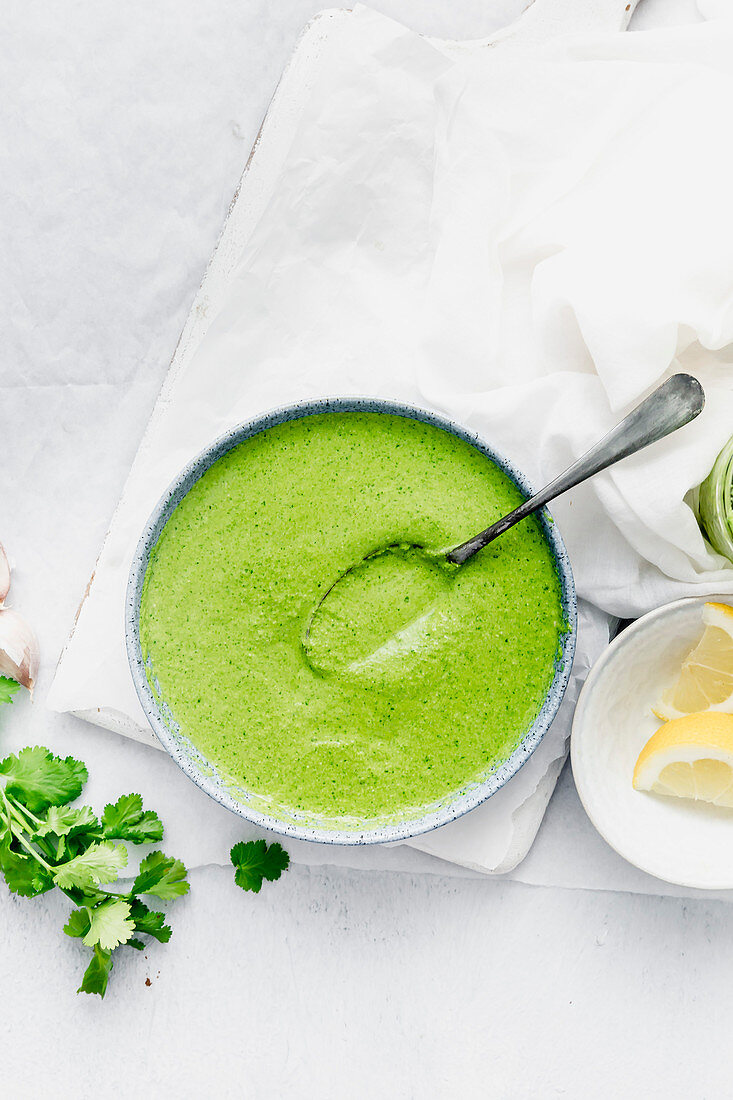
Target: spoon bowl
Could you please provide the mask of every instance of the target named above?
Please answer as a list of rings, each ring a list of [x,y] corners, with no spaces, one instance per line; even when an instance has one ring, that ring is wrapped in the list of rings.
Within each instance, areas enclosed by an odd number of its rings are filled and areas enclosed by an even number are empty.
[[[415,545],[394,544],[377,550],[341,575],[317,603],[307,622],[302,644],[306,658],[311,667],[323,675],[339,671],[357,673],[398,652],[415,635],[414,626],[446,591],[457,567],[448,562],[444,554]]]
[[[577,461],[540,491],[479,533],[449,551],[429,550],[419,546],[392,545],[376,550],[340,575],[319,601],[309,619],[304,633],[303,649],[310,666],[323,674],[339,670],[358,672],[372,668],[419,642],[423,627],[429,620],[427,609],[448,580],[448,570],[460,568],[480,550],[553,499],[605,469],[672,433],[698,416],[704,407],[704,391],[696,377],[677,373],[662,384]],[[391,622],[389,636],[384,631],[385,620]]]

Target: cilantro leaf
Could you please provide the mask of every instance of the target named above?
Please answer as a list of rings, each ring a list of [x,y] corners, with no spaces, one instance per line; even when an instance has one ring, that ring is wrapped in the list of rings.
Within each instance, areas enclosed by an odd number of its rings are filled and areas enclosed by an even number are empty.
[[[7,869],[4,873],[6,885],[11,892],[24,897],[36,897],[53,888],[54,883],[50,876],[45,873],[42,868],[31,859],[19,857],[17,862]]]
[[[98,944],[94,946],[92,958],[84,974],[81,985],[77,991],[92,994],[97,994],[104,997],[113,963],[110,952],[102,949]]]
[[[275,842],[268,845],[264,839],[236,843],[231,850],[230,857],[235,869],[235,883],[243,889],[257,893],[261,890],[263,880],[276,881],[289,865],[289,856],[279,843]]]
[[[76,938],[81,938],[87,935],[91,926],[91,919],[87,908],[80,908],[72,911],[66,924],[64,925],[63,930],[68,936]]]
[[[165,924],[165,915],[161,912],[153,912],[142,902],[136,897],[131,904],[131,915],[135,923],[135,930],[150,935],[160,942],[165,943],[169,941],[172,933],[170,926]]]
[[[13,851],[10,845],[10,838],[6,836],[0,844],[0,866],[9,890],[17,895],[25,897],[35,897],[51,889],[54,884],[52,877],[39,862],[32,858],[26,857]]]
[[[125,945],[133,948],[139,951],[144,950],[145,944],[140,940],[136,938],[132,938],[127,941]]]
[[[173,898],[188,893],[189,885],[186,879],[186,869],[182,862],[166,855],[158,850],[146,856],[141,862],[139,872],[133,883],[130,895],[147,894],[164,899]]]
[[[44,836],[50,834],[60,837],[78,834],[84,832],[91,831],[98,827],[97,819],[90,807],[86,806],[75,808],[67,806],[61,808],[57,806],[50,806],[36,830],[36,836]]]
[[[63,889],[76,887],[85,889],[93,885],[100,885],[114,881],[127,863],[127,851],[123,844],[116,845],[109,841],[94,842],[85,851],[54,869],[54,876],[56,884]]]
[[[92,909],[90,927],[83,939],[84,945],[93,946],[97,944],[105,951],[110,951],[128,941],[135,930],[134,922],[130,918],[130,906],[125,900],[110,897]]]
[[[127,840],[137,844],[160,841],[163,836],[163,825],[155,811],[143,811],[143,803],[141,795],[135,793],[121,796],[116,803],[105,806],[102,818],[102,828],[105,838]]]
[[[12,696],[19,690],[20,685],[17,681],[5,676],[0,676],[0,704],[13,702]]]
[[[52,805],[59,806],[78,797],[88,777],[87,769],[84,764],[70,757],[64,759],[55,756],[46,748],[38,746],[21,749],[18,755],[11,754],[0,763],[0,774],[7,777],[5,791],[16,798],[35,814]]]

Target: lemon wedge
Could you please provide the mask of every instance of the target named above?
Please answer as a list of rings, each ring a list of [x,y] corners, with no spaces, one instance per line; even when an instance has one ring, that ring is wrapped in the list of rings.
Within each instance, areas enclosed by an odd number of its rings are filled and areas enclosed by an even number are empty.
[[[733,807],[733,715],[709,711],[703,713],[691,714],[665,723],[648,741],[638,757],[633,774],[633,787],[641,791],[650,791],[665,795],[700,800],[720,806]]]
[[[726,604],[709,602],[704,605],[702,618],[705,629],[701,639],[688,655],[683,663],[679,677],[670,690],[666,692],[653,708],[654,715],[666,721],[706,711],[733,713],[733,607]]]

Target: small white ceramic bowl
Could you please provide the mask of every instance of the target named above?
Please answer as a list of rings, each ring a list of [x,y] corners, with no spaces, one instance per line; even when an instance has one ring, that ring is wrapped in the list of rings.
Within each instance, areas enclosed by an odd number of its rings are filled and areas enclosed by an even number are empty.
[[[699,802],[636,791],[632,786],[632,775],[639,752],[661,723],[650,710],[664,689],[672,683],[685,656],[703,633],[702,608],[707,600],[733,604],[733,598],[708,595],[681,600],[664,606],[637,620],[617,637],[593,668],[581,692],[574,717],[571,746],[573,774],[580,798],[595,828],[620,855],[640,869],[670,883],[701,889],[733,889],[733,811]]]

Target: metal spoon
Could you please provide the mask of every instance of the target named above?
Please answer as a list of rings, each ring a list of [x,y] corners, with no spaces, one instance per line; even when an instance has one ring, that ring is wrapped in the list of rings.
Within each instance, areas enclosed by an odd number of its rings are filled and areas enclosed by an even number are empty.
[[[451,550],[438,552],[415,546],[414,550],[429,559],[461,565],[481,549],[519,522],[543,507],[556,497],[624,458],[663,438],[697,417],[704,407],[704,391],[698,380],[687,374],[675,374],[661,385],[602,439],[541,491],[483,531]],[[377,551],[342,574],[321,597],[312,611],[304,630],[302,645],[307,658],[313,668],[324,674],[329,671],[313,653],[311,629],[316,616],[326,600],[344,577],[373,559],[399,548],[388,546]]]
[[[483,531],[446,553],[446,560],[460,565],[481,549],[526,517],[542,508],[555,498],[603,470],[659,440],[696,418],[704,408],[705,396],[700,382],[692,376],[680,373],[672,376],[661,385],[614,428],[567,469],[539,492]]]

